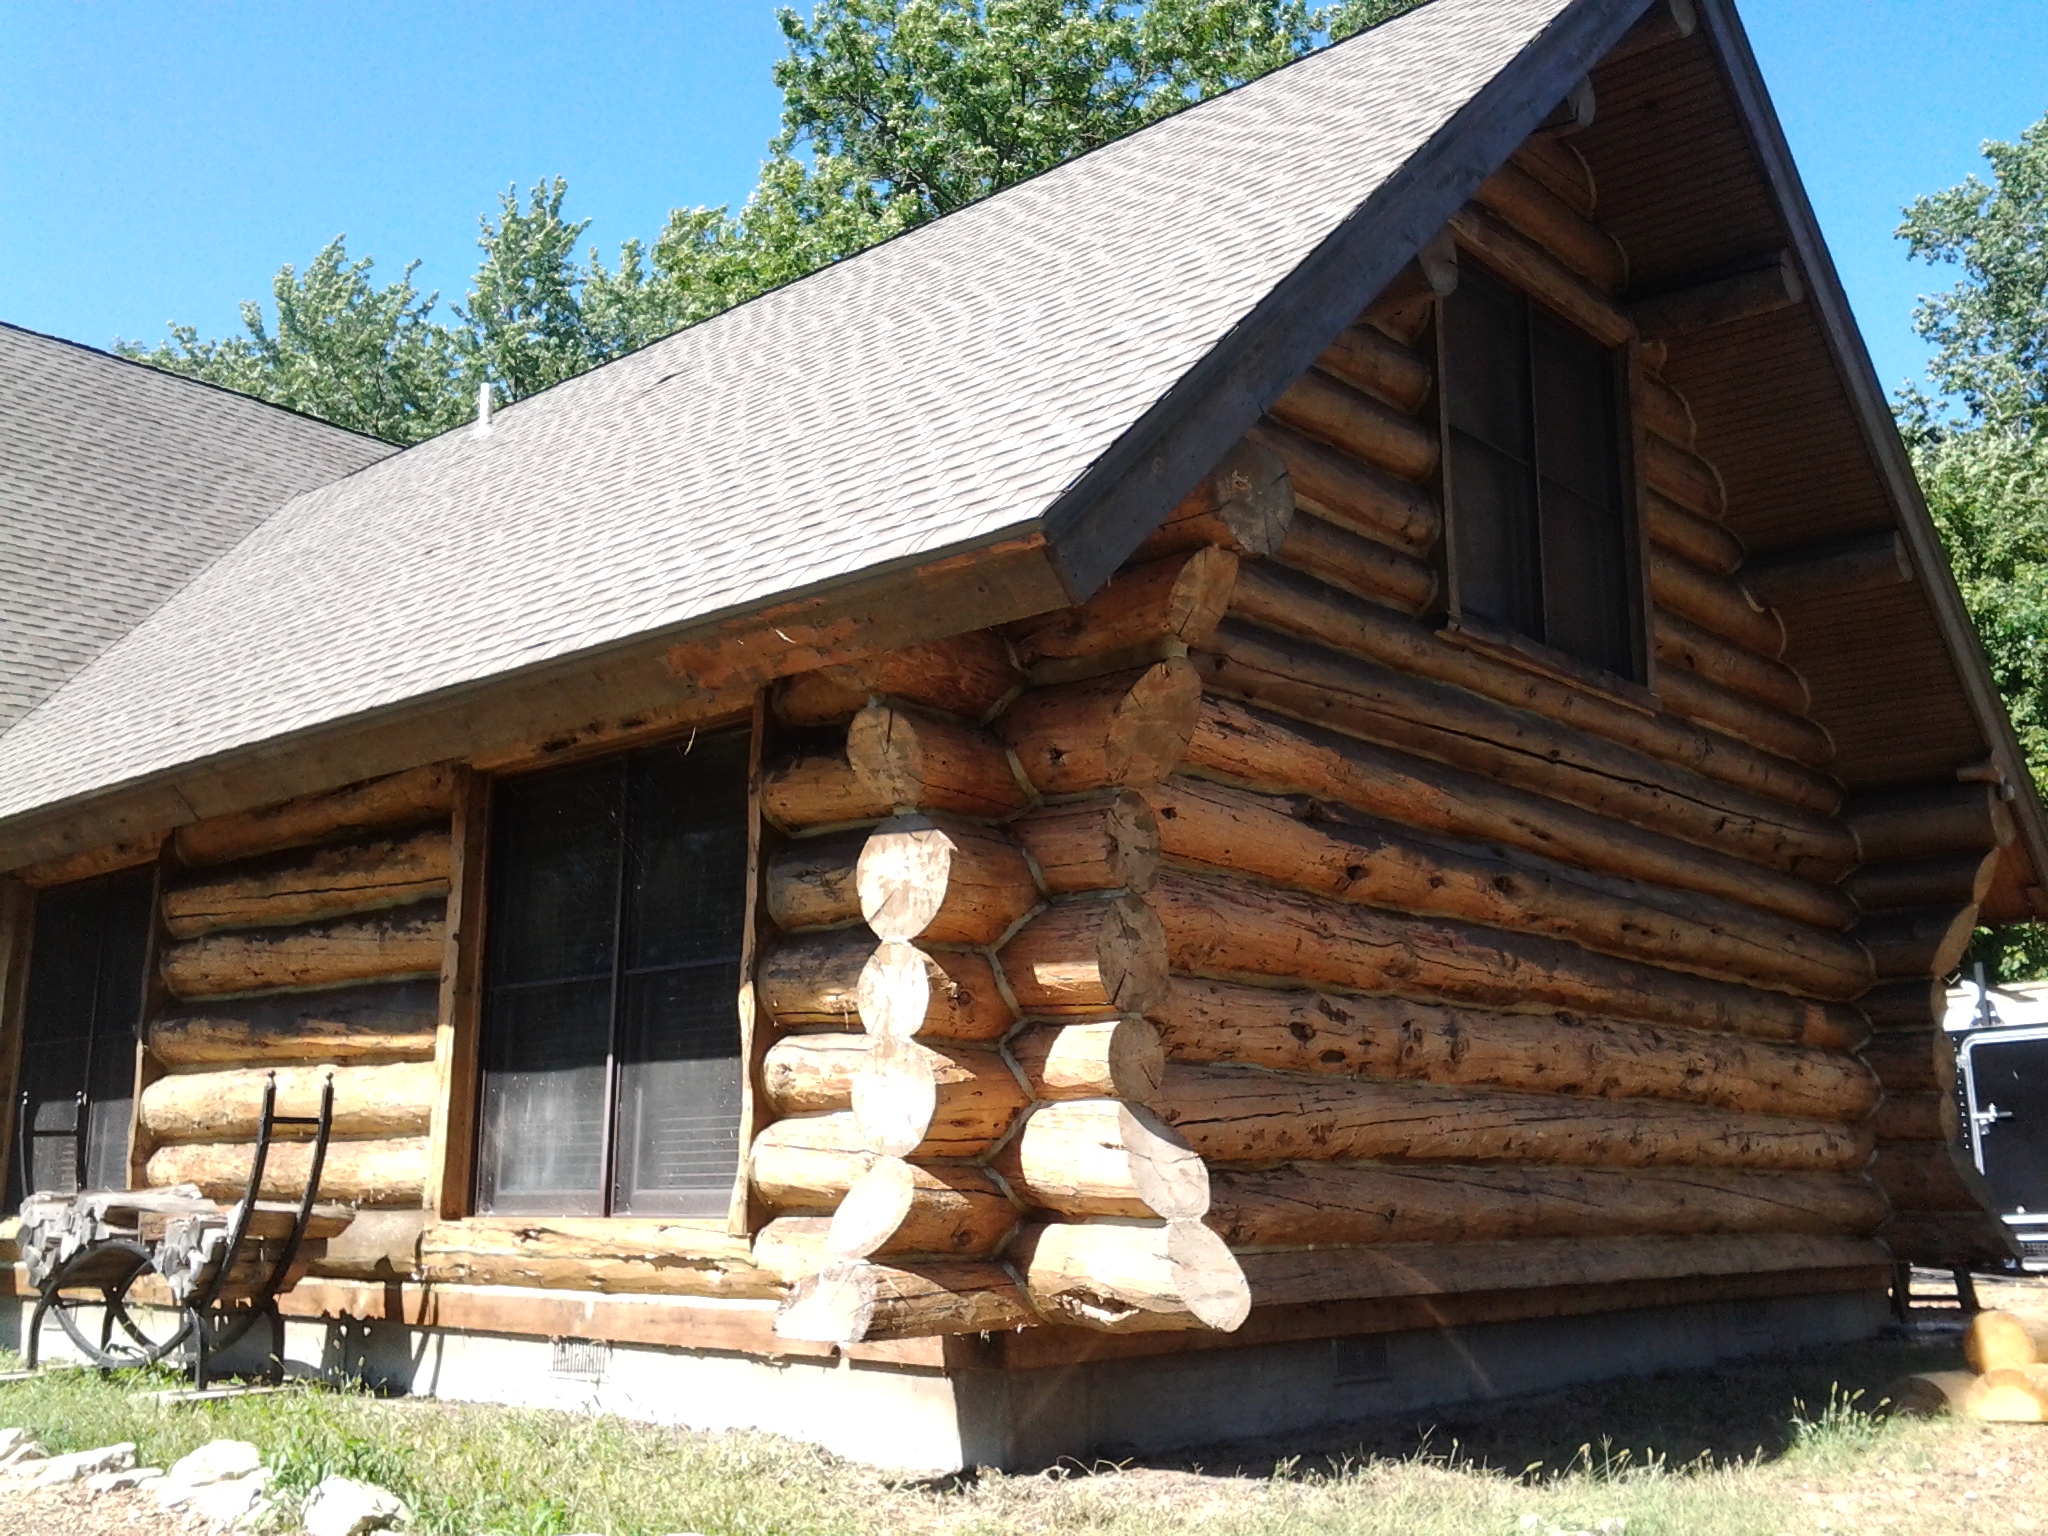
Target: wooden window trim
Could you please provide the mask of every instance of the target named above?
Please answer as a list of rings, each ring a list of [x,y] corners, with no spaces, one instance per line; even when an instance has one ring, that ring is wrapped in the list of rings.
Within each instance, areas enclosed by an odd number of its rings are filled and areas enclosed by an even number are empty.
[[[22,1045],[25,1031],[25,1006],[28,971],[32,958],[36,890],[18,879],[0,876],[0,1087],[5,1087],[0,1096],[0,1192],[6,1189],[15,1150],[15,1119]]]
[[[741,1040],[742,1094],[735,1180],[724,1229],[734,1236],[752,1236],[765,1221],[765,1213],[753,1199],[748,1169],[753,1140],[772,1119],[762,1085],[766,1050],[774,1032],[763,1026],[755,990],[755,977],[760,947],[759,929],[766,916],[761,896],[764,865],[761,781],[768,719],[768,689],[756,690],[751,714],[747,777],[745,911],[743,921],[738,1006]]]
[[[170,993],[160,974],[159,958],[167,933],[164,926],[163,901],[167,883],[166,866],[174,857],[171,840],[165,838],[158,851],[152,876],[150,903],[150,928],[146,945],[139,1015],[135,1025],[136,1057],[126,1161],[128,1188],[147,1188],[146,1165],[154,1147],[145,1133],[141,1113],[143,1092],[166,1072],[149,1047],[149,1023],[171,1004]]]

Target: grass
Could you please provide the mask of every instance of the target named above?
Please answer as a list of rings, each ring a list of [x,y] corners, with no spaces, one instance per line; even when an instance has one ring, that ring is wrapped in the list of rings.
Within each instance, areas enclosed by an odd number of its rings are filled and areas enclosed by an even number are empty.
[[[1062,1468],[1042,1475],[983,1474],[936,1484],[899,1479],[769,1435],[693,1433],[548,1412],[401,1400],[311,1386],[246,1399],[161,1407],[137,1394],[166,1384],[158,1378],[64,1373],[0,1386],[0,1424],[30,1426],[53,1452],[133,1439],[146,1464],[163,1465],[212,1438],[250,1439],[263,1449],[286,1510],[330,1472],[357,1477],[399,1492],[434,1536],[701,1533],[710,1536],[822,1536],[826,1533],[1083,1533],[1130,1536],[1196,1531],[1226,1536],[1563,1536],[1771,1536],[1784,1532],[1968,1531],[1978,1508],[1942,1481],[1981,1474],[1988,1446],[2028,1485],[2001,1507],[2026,1511],[2048,1496],[2048,1432],[2025,1426],[1989,1442],[1977,1426],[1894,1420],[1871,1413],[1882,1384],[1903,1371],[1950,1364],[1947,1350],[1897,1343],[1851,1347],[1777,1363],[1614,1384],[1407,1422],[1363,1426],[1310,1454],[1297,1448],[1245,1446],[1189,1460]]]

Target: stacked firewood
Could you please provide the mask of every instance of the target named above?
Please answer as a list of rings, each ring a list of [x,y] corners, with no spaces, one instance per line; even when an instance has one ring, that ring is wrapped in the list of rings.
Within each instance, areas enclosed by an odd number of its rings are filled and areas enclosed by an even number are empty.
[[[1968,1370],[1924,1373],[1907,1377],[1890,1387],[1888,1395],[1896,1413],[1951,1413],[1985,1422],[2048,1422],[2048,1327],[2028,1323],[2009,1312],[1990,1310],[1975,1314],[1963,1341]]]

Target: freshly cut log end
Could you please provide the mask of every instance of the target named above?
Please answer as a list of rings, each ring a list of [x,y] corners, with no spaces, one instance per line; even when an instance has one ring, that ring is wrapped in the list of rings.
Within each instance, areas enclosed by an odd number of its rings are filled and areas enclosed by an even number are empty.
[[[852,1086],[853,1115],[866,1148],[888,1156],[969,1157],[979,1156],[1006,1134],[1012,1121],[1029,1099],[999,1052],[950,1044],[940,1047],[887,1036],[872,1038],[870,1051]]]
[[[454,764],[435,764],[302,797],[275,806],[193,822],[177,830],[172,841],[179,860],[187,867],[200,867],[343,838],[356,834],[450,815],[454,801]]]
[[[885,940],[925,939],[935,942],[988,944],[1001,936],[1039,903],[1039,893],[1025,858],[1000,831],[951,819],[912,814],[883,823],[869,836],[859,852],[856,879],[860,913],[873,933]]]
[[[1978,1312],[1971,1318],[1964,1340],[1964,1355],[1972,1369],[1980,1374],[2001,1370],[2027,1370],[2048,1357],[2048,1329],[2038,1325],[2030,1326],[2022,1319],[2007,1311],[1992,1309]]]
[[[1023,809],[1029,800],[1001,746],[980,729],[881,705],[870,705],[855,716],[848,733],[847,757],[857,780],[888,808],[900,810],[935,810],[980,817],[1005,817]]]
[[[1070,660],[1116,653],[1171,639],[1195,646],[1205,643],[1224,613],[1238,570],[1238,556],[1225,549],[1208,546],[1154,560],[1120,570],[1087,602],[1016,623],[1009,629],[1020,660],[1027,666],[1051,660]]]
[[[1165,1057],[1156,1029],[1140,1016],[1112,1020],[1032,1026],[1008,1042],[1008,1050],[1031,1084],[1036,1097],[1043,1100],[1108,1098],[1143,1103],[1156,1093],[1165,1069]]]
[[[1210,1211],[1210,1170],[1182,1136],[1141,1106],[1103,1099],[1044,1103],[1033,1109],[1015,1138],[998,1155],[995,1165],[1020,1198],[1034,1208],[1077,1216],[1157,1217],[1170,1220],[1199,1220]]]
[[[853,663],[825,667],[781,680],[775,691],[775,711],[782,723],[793,726],[821,725],[850,717],[878,694],[974,721],[986,717],[1022,681],[1003,639],[989,630],[976,630],[945,639],[901,648]]]
[[[998,720],[998,730],[1014,752],[1029,781],[1043,794],[1065,794],[1154,782],[1172,772],[1186,748],[1196,722],[1201,693],[1200,677],[1186,659],[1172,658],[1147,668],[1026,692]]]
[[[1286,467],[1271,450],[1249,440],[1237,444],[1207,477],[1167,517],[1138,550],[1137,559],[1149,559],[1175,552],[1210,546],[1252,559],[1272,555],[1285,539],[1295,509]]]
[[[149,1023],[148,1046],[157,1060],[167,1067],[234,1066],[353,1061],[366,1058],[429,1059],[434,1051],[438,986],[430,981],[337,989],[205,1005],[157,1016]]]
[[[851,1183],[833,1213],[825,1246],[828,1261],[836,1262],[869,1257],[879,1253],[941,1255],[960,1259],[992,1256],[1017,1222],[1017,1208],[985,1171],[969,1166],[916,1166],[895,1158],[880,1158]]]
[[[901,1269],[857,1261],[832,1265],[793,1286],[776,1317],[775,1330],[779,1337],[810,1342],[847,1344],[873,1340],[1008,1330],[1039,1322],[1004,1266],[992,1263],[932,1263]]]
[[[1250,1290],[1236,1258],[1215,1234],[1192,1220],[1149,1224],[1107,1222],[1034,1224],[1023,1228],[1013,1246],[1012,1259],[1034,1308],[1049,1321],[1109,1332],[1135,1332],[1203,1327],[1232,1332],[1250,1315]]]
[[[386,839],[335,847],[167,890],[161,902],[167,933],[182,940],[222,929],[292,925],[350,913],[404,905],[448,894],[451,843],[446,828],[435,827],[404,838]]]
[[[372,1206],[417,1207],[422,1197],[428,1153],[427,1138],[334,1141],[329,1147],[320,1190],[321,1198]],[[163,1146],[149,1156],[145,1175],[151,1188],[191,1183],[213,1200],[238,1199],[246,1190],[254,1149],[249,1143],[211,1143]],[[261,1199],[296,1199],[302,1194],[310,1166],[311,1145],[303,1142],[274,1143],[266,1163]]]
[[[856,1001],[859,1020],[870,1035],[900,1038],[927,1037],[973,1041],[994,1041],[1007,1034],[1017,1019],[1002,991],[990,962],[982,955],[960,951],[926,952],[904,942],[890,941],[871,948],[857,978]]]
[[[166,946],[160,967],[165,984],[180,998],[189,998],[319,986],[438,973],[443,962],[444,930],[442,903],[428,902],[385,912],[292,928],[219,932]]]
[[[1160,848],[1159,826],[1141,796],[1131,791],[1116,791],[1096,798],[1042,807],[1011,824],[1011,830],[1036,865],[1047,891],[1058,896],[1086,891],[1122,889],[1142,895],[1156,880]]]
[[[1139,897],[1078,897],[1055,903],[1033,918],[1005,946],[999,958],[1015,999],[1024,1012],[1054,1016],[1148,1013],[1164,997],[1168,979],[1167,940],[1157,915]]]
[[[431,1061],[378,1065],[323,1065],[171,1074],[144,1088],[138,1106],[138,1124],[155,1141],[221,1141],[255,1137],[267,1080],[276,1077],[276,1114],[290,1117],[317,1117],[324,1085],[331,1074],[334,1084],[334,1134],[358,1137],[404,1137],[427,1132],[437,1089],[436,1071]],[[279,1138],[311,1139],[311,1126],[279,1126]]]

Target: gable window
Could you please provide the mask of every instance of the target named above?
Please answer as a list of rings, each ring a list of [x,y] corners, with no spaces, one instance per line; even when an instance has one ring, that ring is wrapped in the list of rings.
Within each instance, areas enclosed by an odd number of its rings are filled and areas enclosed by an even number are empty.
[[[1617,401],[1618,358],[1523,295],[1465,261],[1456,290],[1443,301],[1444,390],[1447,434],[1448,551],[1455,615],[1531,640],[1580,663],[1631,681],[1643,679],[1640,609],[1632,536],[1633,498],[1625,493]]]
[[[154,887],[154,871],[144,868],[44,890],[37,895],[23,1011],[15,1145],[9,1150],[9,1210],[34,1191],[72,1193],[84,1188],[126,1188],[128,1181],[128,1148],[136,1066],[136,1034],[143,1002]]]
[[[477,1208],[484,1213],[724,1215],[736,1178],[742,1075],[738,997],[746,904],[748,731],[740,729],[502,782],[493,788],[482,1032]]]

